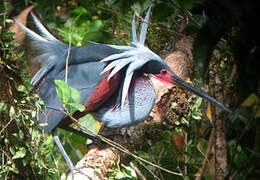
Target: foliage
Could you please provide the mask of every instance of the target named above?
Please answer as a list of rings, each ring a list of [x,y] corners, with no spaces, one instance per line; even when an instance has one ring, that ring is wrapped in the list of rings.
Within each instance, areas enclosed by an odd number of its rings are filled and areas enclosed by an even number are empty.
[[[115,169],[113,169],[113,171],[109,173],[109,177],[111,178],[121,180],[119,179],[128,180],[136,180],[138,179],[135,169],[133,162],[132,164],[131,162],[129,166],[125,166],[123,163],[121,166],[121,168]]]
[[[192,179],[196,174],[203,157],[206,150],[207,144],[206,140],[198,133],[198,128],[203,123],[200,111],[201,107],[201,101],[202,99],[195,96],[192,96],[189,100],[191,104],[192,104],[188,110],[187,114],[183,116],[177,116],[175,123],[171,124],[164,122],[162,126],[157,127],[147,126],[146,132],[148,133],[146,141],[140,146],[140,150],[136,151],[137,154],[146,159],[165,168],[175,172],[182,173],[179,177],[155,168],[149,167],[151,173],[145,168],[141,165],[138,166],[145,176],[149,179],[157,177],[160,179]],[[180,136],[184,138],[185,145],[180,148],[178,143],[174,137],[176,133]],[[171,108],[174,111],[176,105],[173,104]]]
[[[28,80],[28,76],[25,71],[25,60],[22,52],[20,53],[13,53],[17,48],[19,44],[12,42],[14,33],[8,32],[8,27],[13,20],[8,19],[5,13],[8,7],[7,3],[0,4],[0,39],[1,45],[0,68],[0,86],[1,91],[0,104],[0,134],[1,162],[0,179],[24,179],[28,178],[35,179],[52,179],[53,177],[57,177],[57,172],[51,163],[52,159],[52,154],[51,150],[53,146],[53,142],[49,139],[44,137],[34,120],[36,117],[36,113],[33,102],[40,104],[38,96],[30,92],[32,88]]]
[[[255,1],[248,2],[246,1],[237,2],[232,0],[227,3],[223,1],[205,2],[207,19],[203,26],[199,30],[194,43],[194,49],[193,53],[196,65],[200,75],[204,77],[208,71],[209,64],[214,60],[214,48],[219,49],[223,56],[218,60],[223,61],[217,63],[222,64],[220,70],[223,75],[223,80],[227,85],[227,80],[232,81],[235,88],[233,98],[236,98],[233,102],[237,106],[241,105],[234,113],[233,115],[226,119],[227,136],[229,153],[230,173],[236,174],[236,179],[259,177],[260,173],[255,167],[259,167],[259,163],[250,163],[250,159],[259,159],[260,148],[259,139],[259,117],[256,115],[259,111],[259,91],[259,85],[260,77],[258,71],[257,62],[259,58],[259,27],[256,26],[258,9]],[[229,77],[231,70],[236,73],[234,77]],[[240,163],[239,168],[237,165]],[[250,101],[255,103],[249,103]]]

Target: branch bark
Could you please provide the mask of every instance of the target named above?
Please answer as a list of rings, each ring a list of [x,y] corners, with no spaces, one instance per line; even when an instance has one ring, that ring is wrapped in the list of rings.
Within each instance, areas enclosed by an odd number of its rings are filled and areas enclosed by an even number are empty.
[[[98,180],[102,180],[107,178],[109,173],[112,169],[116,167],[120,160],[119,152],[113,148],[111,147],[107,147],[109,148],[98,149],[100,148],[94,148],[89,151],[77,164],[75,167],[79,170],[80,170],[80,172],[76,172],[73,176],[71,173],[68,177],[68,180],[73,180],[73,178],[77,180],[85,179]]]

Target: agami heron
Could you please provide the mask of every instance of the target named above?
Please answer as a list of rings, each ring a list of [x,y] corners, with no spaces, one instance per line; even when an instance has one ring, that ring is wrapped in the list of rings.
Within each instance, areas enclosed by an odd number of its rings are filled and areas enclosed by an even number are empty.
[[[137,39],[135,23],[135,15],[133,16],[132,27],[132,46],[122,46],[102,44],[93,44],[77,47],[71,47],[68,66],[68,85],[79,90],[81,97],[81,103],[86,106],[83,112],[76,111],[73,116],[77,118],[81,117],[88,113],[92,113],[96,119],[113,128],[127,126],[137,123],[145,119],[152,110],[154,105],[156,96],[154,88],[146,74],[151,74],[159,80],[165,83],[175,83],[205,99],[224,110],[230,112],[232,112],[222,104],[194,87],[177,76],[165,62],[157,55],[144,45],[148,25],[148,21],[151,9],[150,7],[141,26],[140,36]],[[45,133],[52,132],[55,142],[61,151],[71,170],[75,170],[73,165],[63,148],[59,140],[56,130],[59,127],[68,130],[73,130],[68,127],[72,122],[60,109],[62,105],[56,92],[56,85],[53,81],[57,79],[65,80],[66,60],[69,50],[68,46],[58,40],[46,30],[46,29],[32,13],[33,20],[41,34],[41,36],[17,22],[33,41],[33,48],[40,50],[40,55],[36,58],[41,60],[44,65],[31,80],[34,89],[44,101],[47,111],[39,113],[39,120],[48,124],[44,128]]]

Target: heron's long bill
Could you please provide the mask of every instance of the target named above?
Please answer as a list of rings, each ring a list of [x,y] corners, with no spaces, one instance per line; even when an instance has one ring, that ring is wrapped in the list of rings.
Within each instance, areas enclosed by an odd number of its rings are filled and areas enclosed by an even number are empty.
[[[189,83],[186,82],[176,75],[171,73],[172,72],[166,71],[168,72],[164,75],[160,74],[156,75],[156,78],[163,82],[172,84],[176,84],[180,86],[185,89],[186,89],[203,98],[207,100],[213,104],[228,112],[233,112],[228,108],[224,106],[224,105],[200,90],[194,87]]]

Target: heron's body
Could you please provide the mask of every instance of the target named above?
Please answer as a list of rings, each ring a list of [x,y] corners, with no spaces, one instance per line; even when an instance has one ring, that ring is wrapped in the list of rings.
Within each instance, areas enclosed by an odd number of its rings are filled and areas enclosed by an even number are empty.
[[[100,62],[102,59],[118,52],[116,49],[100,44],[93,44],[80,47],[73,47],[71,50],[70,62],[68,68],[68,85],[79,90],[81,97],[81,104],[84,104],[86,108],[83,112],[75,112],[74,117],[79,118],[91,112],[96,118],[110,127],[120,127],[130,125],[138,122],[146,118],[152,109],[156,95],[153,87],[149,80],[142,74],[138,74],[135,76],[130,88],[129,95],[130,101],[134,101],[130,105],[133,108],[130,112],[129,105],[129,100],[126,101],[126,105],[122,108],[120,106],[120,86],[124,75],[124,71],[118,73],[108,81],[107,79],[110,73],[101,74],[107,63],[103,62]],[[72,121],[61,111],[62,105],[56,92],[56,85],[53,80],[65,80],[66,72],[65,66],[61,71],[54,71],[56,64],[47,73],[39,79],[35,86],[35,90],[44,101],[46,108],[46,112],[40,112],[39,115],[40,122],[46,124],[44,129],[47,134],[56,127],[68,126]],[[74,56],[78,50],[87,53],[82,56]],[[66,62],[66,54],[65,54],[59,58]],[[82,57],[85,59],[78,60]]]
[[[98,120],[104,123],[109,127],[119,127],[131,125],[145,119],[149,114],[154,106],[156,94],[154,88],[144,74],[153,74],[155,77],[163,82],[176,83],[185,88],[206,99],[215,105],[227,111],[231,111],[220,103],[194,87],[177,76],[165,62],[148,48],[144,46],[149,16],[151,8],[149,8],[145,18],[145,22],[142,24],[139,41],[136,37],[135,16],[134,14],[132,25],[132,38],[133,36],[132,46],[123,46],[94,44],[78,47],[69,48],[50,34],[33,14],[34,21],[40,32],[41,36],[35,33],[18,22],[29,37],[33,40],[35,49],[39,49],[41,53],[38,57],[44,65],[36,74],[31,81],[35,88],[35,90],[43,100],[46,107],[46,111],[39,114],[39,118],[41,122],[46,122],[45,132],[53,132],[55,141],[65,158],[71,169],[73,169],[73,165],[67,156],[59,141],[56,131],[56,127],[67,127],[72,121],[61,111],[62,105],[56,92],[56,85],[53,81],[57,79],[65,80],[66,72],[66,60],[69,51],[70,53],[68,67],[68,84],[79,91],[81,96],[81,102],[85,107],[85,111],[82,112],[76,111],[73,116],[77,118],[81,117],[88,113],[92,113]]]

